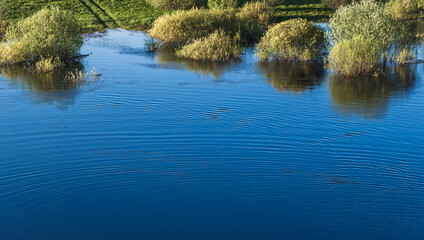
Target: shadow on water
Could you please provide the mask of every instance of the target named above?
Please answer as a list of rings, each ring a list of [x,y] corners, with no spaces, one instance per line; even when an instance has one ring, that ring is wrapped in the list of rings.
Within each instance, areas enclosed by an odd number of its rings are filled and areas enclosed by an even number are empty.
[[[65,77],[69,71],[84,71],[84,67],[82,63],[77,62],[60,71],[43,74],[35,74],[30,72],[27,68],[20,66],[9,67],[1,68],[0,71],[2,76],[16,86],[29,94],[37,103],[54,104],[60,109],[66,109],[66,107],[72,104],[79,92],[79,88],[81,87],[81,83],[76,83],[65,79]]]
[[[308,90],[311,90],[318,86],[322,83],[324,73],[324,69],[322,64],[315,62],[286,63],[280,62],[278,63],[262,62],[257,63],[257,67],[262,74],[265,79],[279,92],[284,93],[302,93]]]
[[[417,65],[411,65],[409,66],[399,66],[384,70],[380,73],[379,77],[356,77],[352,78],[342,77],[335,75],[330,75],[328,85],[333,105],[337,109],[339,113],[345,116],[355,116],[355,115],[367,118],[380,118],[385,116],[390,105],[390,101],[392,97],[397,96],[407,95],[415,85],[416,76],[415,74]]]
[[[188,59],[182,58],[178,58],[172,51],[168,50],[160,50],[155,55],[155,60],[159,63],[164,65],[162,67],[168,68],[171,67],[175,67],[180,69],[184,69],[196,73],[197,76],[202,77],[212,76],[216,79],[220,78],[223,74],[239,64],[241,62],[239,61],[218,62],[214,61],[199,61]]]

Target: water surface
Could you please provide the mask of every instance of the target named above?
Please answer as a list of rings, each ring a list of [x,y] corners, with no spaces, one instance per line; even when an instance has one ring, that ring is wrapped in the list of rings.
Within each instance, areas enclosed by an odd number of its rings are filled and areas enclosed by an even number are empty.
[[[104,81],[79,87],[63,81],[62,75],[33,76],[20,69],[3,70],[0,82],[0,239],[78,239],[82,240],[147,239],[324,239],[328,240],[385,239],[421,239],[424,234],[424,107],[423,64],[388,69],[377,78],[348,79],[334,76],[318,64],[259,63],[250,49],[240,61],[229,63],[194,62],[175,58],[167,52],[149,53],[145,46],[146,37],[143,33],[111,29],[103,37],[87,37],[82,53],[92,53],[80,67],[87,71],[94,67],[103,73]]]

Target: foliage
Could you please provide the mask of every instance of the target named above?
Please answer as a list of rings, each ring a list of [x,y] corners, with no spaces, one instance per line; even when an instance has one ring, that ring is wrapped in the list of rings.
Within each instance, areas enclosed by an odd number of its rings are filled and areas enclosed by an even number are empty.
[[[218,8],[222,9],[231,8],[236,8],[238,5],[238,1],[236,0],[208,0],[208,7],[212,9],[213,8]]]
[[[13,42],[9,43],[0,43],[0,66],[5,65],[12,65],[24,62],[27,58],[27,55],[25,50],[25,46],[26,45],[21,42]]]
[[[161,9],[175,10],[178,9],[190,9],[194,7],[199,7],[206,6],[207,0],[147,0],[147,4],[148,3],[156,8]]]
[[[332,30],[331,37],[336,41],[344,39],[351,39],[356,36],[360,35],[367,39],[376,41],[384,48],[388,48],[393,40],[394,35],[397,32],[398,24],[392,20],[391,16],[387,13],[382,5],[372,0],[364,0],[359,3],[356,2],[349,6],[339,8],[329,22],[329,26]]]
[[[188,58],[196,60],[226,61],[233,59],[237,59],[242,52],[238,39],[231,36],[227,34],[223,31],[216,31],[208,36],[194,41],[194,42],[183,47],[181,50],[177,51],[177,56],[179,57]]]
[[[257,56],[262,60],[266,60],[271,59],[275,60],[300,61],[317,60],[321,55],[325,48],[325,35],[323,30],[317,26],[303,19],[294,19],[285,21],[270,28],[269,30],[257,46]]]
[[[81,35],[81,29],[80,25],[70,12],[61,10],[58,7],[44,8],[32,16],[18,22],[16,26],[7,30],[5,37],[6,42],[2,45],[10,45],[9,48],[13,50],[12,55],[16,55],[23,56],[25,61],[32,62],[36,62],[42,58],[53,56],[57,56],[61,59],[65,60],[78,53],[83,43],[83,39]]]
[[[340,7],[346,6],[352,3],[352,0],[322,0],[322,3],[325,7],[333,9],[336,9]]]
[[[329,55],[329,68],[337,73],[341,75],[349,76],[372,75],[376,73],[380,66],[381,62],[382,52],[377,42],[365,38],[361,36],[357,36],[351,39],[344,39],[335,43]]]
[[[160,40],[170,43],[184,43],[188,41],[203,37],[208,35],[216,30],[221,29],[233,35],[240,33],[240,35],[244,40],[251,41],[258,38],[262,33],[262,31],[257,24],[240,20],[236,15],[234,10],[226,10],[214,9],[210,10],[202,9],[194,9],[187,11],[177,11],[173,13],[164,15],[155,21],[152,28],[149,32],[151,36]]]
[[[45,58],[43,56],[35,65],[34,72],[37,73],[45,73],[52,72],[63,67],[63,63],[59,57],[49,57]]]
[[[263,2],[248,2],[241,8],[239,13],[238,14],[239,18],[243,20],[249,21],[254,21],[262,25],[269,25],[271,22],[273,11],[271,7],[265,3]]]
[[[363,1],[338,9],[329,24],[331,30],[331,37],[334,42],[334,46],[330,53],[328,60],[330,67],[336,72],[343,75],[371,75],[375,73],[381,63],[389,61],[396,63],[405,63],[413,58],[417,42],[417,38],[413,31],[401,23],[394,21],[388,12],[387,13],[382,5],[372,0],[363,0]]]
[[[386,4],[386,8],[387,10],[393,17],[394,18],[398,20],[410,18],[412,14],[417,13],[418,11],[418,0],[391,0]]]

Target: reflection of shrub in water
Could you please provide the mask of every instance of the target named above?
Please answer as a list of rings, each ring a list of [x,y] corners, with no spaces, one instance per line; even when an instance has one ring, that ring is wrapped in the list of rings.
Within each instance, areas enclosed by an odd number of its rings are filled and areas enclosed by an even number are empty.
[[[164,52],[160,52],[156,55],[156,59],[159,63],[166,64],[174,64],[180,66],[189,71],[194,72],[199,76],[207,76],[211,75],[217,79],[219,78],[234,65],[238,63],[238,61],[227,62],[207,61],[198,61],[189,59],[181,58],[176,57],[174,53],[166,51],[162,51]]]
[[[365,117],[380,117],[386,113],[388,106],[391,97],[401,94],[406,94],[415,85],[415,73],[416,65],[412,66],[404,66],[394,67],[381,72],[379,77],[350,77],[348,78],[335,75],[330,76],[329,83],[329,87],[332,101],[343,115],[357,115]]]
[[[52,72],[45,74],[34,74],[26,68],[19,66],[14,66],[4,67],[0,69],[1,75],[15,84],[25,91],[29,93],[36,101],[51,104],[56,104],[59,108],[63,108],[67,105],[73,102],[77,94],[79,93],[77,84],[65,80],[67,73],[72,69],[78,69],[78,71],[83,71],[83,65],[77,62],[70,67],[62,69],[58,71]]]
[[[275,89],[282,92],[300,93],[304,92],[309,89],[312,89],[317,86],[321,83],[322,77],[324,72],[323,67],[320,63],[312,62],[302,62],[294,63],[284,62],[278,63],[259,62],[257,66],[269,83],[272,84]]]

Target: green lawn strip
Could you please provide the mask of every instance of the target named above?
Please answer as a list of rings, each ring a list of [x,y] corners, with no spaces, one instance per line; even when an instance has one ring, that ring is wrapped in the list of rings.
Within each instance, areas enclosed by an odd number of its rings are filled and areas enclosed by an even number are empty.
[[[321,22],[328,21],[328,20],[333,12],[333,10],[327,8],[322,4],[320,0],[285,0],[282,5],[278,5],[275,9],[275,19],[278,21],[282,21],[294,18],[304,18],[311,21]]]
[[[150,28],[152,23],[159,17],[165,13],[166,11],[154,9],[143,0],[121,0],[123,1],[115,0],[92,0],[104,9],[108,14],[114,18],[120,27],[131,29],[143,29]]]
[[[150,28],[153,21],[168,11],[154,9],[143,0],[7,0],[7,10],[5,14],[5,18],[10,24],[20,19],[31,15],[45,6],[54,5],[72,11],[82,24],[85,32],[101,31],[107,28],[113,28],[120,27],[128,29],[139,30]],[[320,22],[326,22],[330,18],[334,11],[323,6],[320,0],[285,0],[275,8],[275,20],[278,22],[294,18],[305,18],[311,21]],[[413,19],[422,19],[423,15],[416,14]]]

